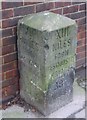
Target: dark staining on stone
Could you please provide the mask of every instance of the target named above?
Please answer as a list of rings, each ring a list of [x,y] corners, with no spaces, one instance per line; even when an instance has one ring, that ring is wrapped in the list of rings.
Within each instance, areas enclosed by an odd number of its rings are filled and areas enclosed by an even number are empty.
[[[27,27],[27,32],[29,29],[29,27]]]
[[[73,72],[70,72],[70,76],[72,84],[74,82],[75,74],[75,70],[73,68]]]
[[[47,44],[43,47],[47,50],[49,50],[49,45]]]
[[[68,94],[69,92],[72,92],[72,81],[73,79],[70,78],[70,73],[72,73],[73,74],[74,71],[71,70],[69,71],[69,75],[67,73],[65,73],[66,74],[60,77],[57,78],[56,81],[53,82],[49,87],[48,90],[49,92],[48,92],[49,94],[48,94],[49,102],[51,102],[52,101],[52,99],[56,99],[56,98],[66,94],[67,93]],[[69,91],[69,90],[71,90]],[[64,77],[63,76],[64,76]],[[52,97],[52,98],[51,98]],[[51,100],[50,100],[51,99]]]

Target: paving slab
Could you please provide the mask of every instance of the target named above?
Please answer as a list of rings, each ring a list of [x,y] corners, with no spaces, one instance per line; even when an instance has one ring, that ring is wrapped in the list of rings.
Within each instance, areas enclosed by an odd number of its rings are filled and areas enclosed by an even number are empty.
[[[85,118],[85,112],[86,112],[84,108],[83,110],[75,115],[75,118]]]

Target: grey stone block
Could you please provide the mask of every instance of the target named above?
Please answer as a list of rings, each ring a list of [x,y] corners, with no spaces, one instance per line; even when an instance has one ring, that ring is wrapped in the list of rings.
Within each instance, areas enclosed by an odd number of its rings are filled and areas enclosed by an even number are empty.
[[[77,31],[77,27],[75,21],[63,16],[59,15],[49,12],[43,12],[35,14],[29,15],[28,15],[18,22],[18,33],[17,31],[18,36],[18,53],[20,76],[20,91],[21,97],[25,99],[26,101],[27,102],[35,106],[39,111],[45,115],[49,114],[54,111],[65,105],[71,101],[72,101],[73,89],[73,84],[75,76],[75,60],[77,37],[76,39]]]

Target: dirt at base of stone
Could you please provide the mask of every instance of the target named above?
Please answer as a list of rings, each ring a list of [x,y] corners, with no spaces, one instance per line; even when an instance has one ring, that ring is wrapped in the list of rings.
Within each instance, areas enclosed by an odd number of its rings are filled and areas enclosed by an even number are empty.
[[[4,109],[5,110],[9,107],[13,105],[18,105],[19,107],[23,107],[24,108],[24,112],[33,111],[31,112],[36,112],[37,111],[34,107],[29,104],[26,103],[20,96],[21,95],[17,95],[13,100],[9,101],[6,103],[0,106],[0,109]]]
[[[87,67],[83,67],[83,66],[77,70],[76,73],[76,80],[78,85],[85,90],[86,90],[87,86],[87,80],[86,75],[87,77],[86,69]]]
[[[77,78],[77,82],[79,86],[85,90],[86,90],[87,84],[86,86],[87,80],[79,78],[78,80]]]

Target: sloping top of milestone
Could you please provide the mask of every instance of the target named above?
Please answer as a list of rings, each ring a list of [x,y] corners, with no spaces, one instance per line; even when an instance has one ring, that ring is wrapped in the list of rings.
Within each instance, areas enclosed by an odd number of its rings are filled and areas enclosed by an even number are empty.
[[[49,32],[52,31],[66,27],[70,26],[74,24],[76,24],[75,20],[73,20],[67,17],[57,14],[50,12],[45,11],[45,12],[36,13],[34,14],[28,15],[21,20],[20,21],[21,23],[26,25],[30,27],[41,31],[45,31]]]

